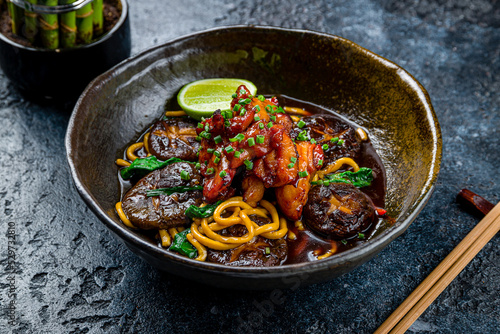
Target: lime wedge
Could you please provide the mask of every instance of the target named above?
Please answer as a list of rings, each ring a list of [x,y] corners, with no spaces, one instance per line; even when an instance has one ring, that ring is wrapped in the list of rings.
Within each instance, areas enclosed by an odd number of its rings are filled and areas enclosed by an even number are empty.
[[[245,85],[252,95],[256,94],[257,90],[256,86],[248,80],[232,78],[214,78],[195,81],[184,86],[180,91],[177,97],[178,104],[188,115],[198,120],[202,117],[209,118],[217,109],[224,110],[229,110],[232,96],[240,85]]]

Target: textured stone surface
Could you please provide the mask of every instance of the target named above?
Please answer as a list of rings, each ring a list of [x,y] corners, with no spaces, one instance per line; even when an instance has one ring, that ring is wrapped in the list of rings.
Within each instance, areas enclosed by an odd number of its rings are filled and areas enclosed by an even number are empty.
[[[461,188],[469,188],[493,202],[500,201],[499,165],[500,92],[500,1],[388,1],[278,1],[153,0],[130,2],[134,53],[185,34],[216,26],[236,24],[258,24],[317,30],[343,36],[403,66],[427,88],[442,127],[444,152],[441,172],[432,198],[411,227],[376,258],[353,272],[328,283],[273,294],[269,292],[233,292],[199,286],[156,271],[134,255],[112,236],[87,208],[73,188],[65,158],[64,136],[71,106],[38,105],[24,100],[0,72],[0,260],[0,332],[29,333],[94,333],[233,332],[238,328],[245,332],[371,333],[460,241],[480,218],[463,210],[453,199]],[[409,333],[498,333],[500,326],[500,239],[497,235],[410,329]],[[19,324],[13,326],[8,323],[12,314]],[[10,314],[8,307],[13,300],[15,308]]]

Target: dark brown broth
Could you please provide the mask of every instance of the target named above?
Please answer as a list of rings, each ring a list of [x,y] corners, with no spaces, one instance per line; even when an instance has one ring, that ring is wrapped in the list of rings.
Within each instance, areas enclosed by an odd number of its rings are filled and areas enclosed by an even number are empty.
[[[348,240],[341,241],[329,239],[318,235],[308,229],[305,223],[303,225],[306,230],[300,231],[293,222],[288,221],[288,229],[298,237],[294,240],[287,239],[289,248],[288,257],[284,264],[288,264],[314,261],[318,260],[315,251],[320,255],[325,253],[335,246],[336,250],[335,254],[359,246],[374,236],[393,223],[390,218],[383,218],[379,217],[364,233],[364,239],[355,238]],[[386,184],[386,176],[385,169],[380,158],[376,152],[369,138],[368,140],[361,143],[361,148],[360,157],[356,159],[356,163],[361,167],[367,167],[373,169],[374,179],[371,186],[360,189],[371,198],[375,206],[379,208],[383,208],[385,204]],[[348,124],[357,130],[360,126],[336,113],[325,108],[306,102],[282,95],[278,95],[279,105],[284,106],[302,108],[314,114],[328,114],[333,116],[340,121]],[[118,172],[118,177],[120,184],[120,197],[121,199],[134,183],[122,179]],[[161,247],[160,241],[155,240],[154,233],[143,231],[146,236]],[[274,203],[274,192],[266,191],[266,198]],[[143,148],[135,153],[140,157],[145,157],[146,153]],[[139,138],[136,142],[141,142],[145,134],[149,131],[149,127]],[[126,150],[125,148],[122,159],[126,159]],[[349,167],[350,168],[338,170],[340,172],[353,169]],[[369,137],[370,134],[364,129]]]

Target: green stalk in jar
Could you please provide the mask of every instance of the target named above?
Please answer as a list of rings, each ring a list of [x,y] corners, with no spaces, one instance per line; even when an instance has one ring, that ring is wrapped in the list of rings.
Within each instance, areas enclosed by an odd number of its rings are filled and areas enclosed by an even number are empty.
[[[32,43],[34,43],[38,32],[38,16],[36,13],[31,11],[25,10],[24,14],[25,18],[25,23],[24,36]],[[35,5],[37,4],[37,0],[26,0],[30,3]]]
[[[59,46],[59,33],[58,14],[40,14],[39,19],[41,29],[40,33],[42,44],[45,48],[52,49],[57,49]],[[47,6],[56,6],[59,2],[56,0],[41,0],[40,3]]]
[[[94,36],[96,37],[100,36],[103,32],[103,0],[94,0],[92,4],[93,6],[93,20]]]
[[[7,0],[7,4],[9,15],[11,19],[11,23],[12,31],[13,34],[20,35],[24,10],[13,3],[9,0]]]
[[[91,42],[93,37],[93,13],[92,4],[90,3],[76,11],[76,15],[77,35],[78,39],[84,44],[87,44]]]
[[[66,48],[70,48],[76,46],[76,35],[77,31],[76,22],[76,14],[75,10],[70,12],[64,13],[60,16],[61,21],[60,25],[61,27],[60,32],[61,30],[61,43],[62,47]],[[74,0],[61,0],[60,3],[63,4],[70,4],[76,1]]]

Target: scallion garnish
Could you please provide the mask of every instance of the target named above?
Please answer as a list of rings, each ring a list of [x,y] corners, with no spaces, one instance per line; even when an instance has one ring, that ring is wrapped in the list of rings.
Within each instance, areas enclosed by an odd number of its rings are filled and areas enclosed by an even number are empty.
[[[237,134],[234,138],[230,138],[229,141],[232,142],[237,142],[235,141],[241,142],[243,139],[244,141],[245,135],[241,133]]]
[[[186,170],[181,170],[180,175],[182,180],[190,180],[191,177],[190,176],[189,172],[185,171]]]
[[[253,167],[253,162],[249,161],[251,160],[246,159],[245,161],[244,159],[244,163],[245,165],[247,170],[251,170]]]

